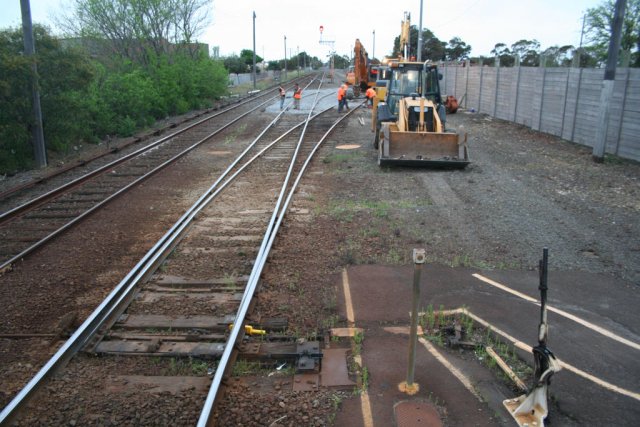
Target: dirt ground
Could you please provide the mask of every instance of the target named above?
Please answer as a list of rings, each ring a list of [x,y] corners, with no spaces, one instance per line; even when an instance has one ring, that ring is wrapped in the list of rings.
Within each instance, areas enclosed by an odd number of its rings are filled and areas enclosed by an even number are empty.
[[[577,270],[611,275],[628,284],[628,292],[637,293],[640,280],[640,165],[611,157],[601,164],[592,162],[591,150],[514,124],[462,111],[448,117],[448,128],[463,126],[468,133],[472,164],[464,170],[441,171],[407,168],[379,168],[372,144],[369,110],[360,109],[334,132],[311,167],[298,192],[293,208],[307,213],[286,219],[261,282],[257,312],[264,317],[288,317],[291,335],[308,337],[321,336],[329,327],[344,326],[345,320],[336,316],[336,277],[344,266],[363,264],[410,265],[412,248],[426,248],[429,263],[493,270],[535,270],[544,246],[550,249],[550,270]],[[74,259],[61,268],[50,262],[13,272],[0,279],[14,286],[30,283],[31,291],[2,291],[15,314],[23,298],[32,298],[48,310],[42,311],[31,304],[29,311],[2,322],[3,332],[44,332],[39,325],[49,325],[69,312],[86,315],[128,270],[177,215],[206,187],[203,176],[194,177],[183,161],[184,171],[146,185],[155,191],[146,202],[156,210],[139,209],[137,213],[116,219],[117,205],[95,218],[102,221],[87,225],[86,253],[73,252]],[[12,378],[17,382],[29,377],[50,349],[44,341],[2,341],[3,359],[32,345],[43,355],[27,363],[12,363]],[[325,408],[323,413],[313,413],[313,425],[331,424],[338,402],[325,395],[302,404]],[[239,394],[231,392],[219,410],[230,417],[228,425],[264,425],[261,418],[234,418],[230,408],[239,405]],[[184,182],[185,188],[171,190],[171,213],[162,208],[163,183]],[[268,390],[258,396],[248,396],[274,408],[283,393]],[[56,286],[73,297],[57,308],[51,301]],[[3,405],[15,390],[15,384],[8,390],[3,380]],[[295,425],[294,410],[287,408],[288,419],[282,425]],[[74,240],[66,236],[56,247],[59,254],[64,252],[61,246]],[[48,278],[38,283],[37,274],[46,274]],[[338,149],[346,144],[357,146],[351,149]],[[132,224],[137,230],[126,230],[127,224]]]

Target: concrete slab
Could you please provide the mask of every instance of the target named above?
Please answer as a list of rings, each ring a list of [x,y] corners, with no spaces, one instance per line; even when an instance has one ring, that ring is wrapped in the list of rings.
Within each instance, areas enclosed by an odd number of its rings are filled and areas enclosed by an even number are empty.
[[[609,277],[581,272],[549,272],[549,304],[559,310],[549,313],[550,331],[548,345],[558,358],[576,369],[566,369],[555,375],[550,391],[555,403],[550,416],[564,425],[633,425],[630,421],[640,416],[640,364],[638,356],[640,323],[638,286]],[[452,309],[463,307],[519,340],[536,345],[540,307],[534,303],[539,297],[537,271],[512,271],[484,272],[464,268],[454,269],[443,266],[425,265],[422,275],[421,307]],[[355,325],[365,329],[363,360],[371,375],[372,393],[371,404],[375,408],[377,387],[389,389],[392,382],[377,382],[374,378],[395,372],[397,382],[401,381],[406,369],[406,360],[398,355],[404,351],[406,338],[385,334],[380,325],[408,325],[413,274],[413,266],[400,267],[380,266],[355,266],[348,270]],[[425,351],[419,351],[417,363],[430,364],[428,377],[418,381],[428,384],[427,389],[446,403],[448,416],[447,423],[453,425],[474,425],[459,419],[460,423],[449,423],[459,413],[466,413],[468,405],[459,396],[471,394],[464,389],[457,394],[448,388],[457,381]],[[494,393],[496,401],[505,390],[493,390],[489,380],[485,378],[479,382],[489,394]],[[507,286],[507,290],[489,284],[472,274],[478,274]],[[521,358],[533,362],[531,352],[519,351]],[[382,400],[378,402],[387,408],[387,414],[391,413],[392,402]],[[338,292],[343,313],[346,317],[345,303],[342,292]],[[491,410],[501,414],[501,408],[492,406]],[[485,420],[489,425],[493,422],[488,415]],[[441,378],[435,384],[432,378]],[[473,371],[472,365],[464,368]],[[532,297],[533,301],[521,295]],[[394,358],[386,353],[394,353]]]

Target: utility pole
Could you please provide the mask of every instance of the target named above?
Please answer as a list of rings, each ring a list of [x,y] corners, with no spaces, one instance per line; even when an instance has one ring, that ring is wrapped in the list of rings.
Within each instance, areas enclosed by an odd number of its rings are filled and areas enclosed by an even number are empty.
[[[421,62],[422,57],[423,35],[422,29],[423,7],[423,0],[421,0],[420,3],[420,8],[419,25],[418,32],[417,61]]]
[[[252,71],[253,85],[253,89],[256,90],[256,47],[255,26],[256,14],[254,10],[253,12],[253,66]]]
[[[599,163],[604,161],[607,133],[609,121],[611,100],[613,94],[616,68],[621,40],[622,27],[626,4],[626,0],[616,0],[612,30],[612,35],[609,43],[607,61],[604,77],[601,89],[600,104],[598,120],[598,125],[596,129],[596,135],[592,155],[593,160]]]
[[[20,0],[22,20],[22,24],[24,44],[24,54],[30,59],[31,63],[32,103],[34,118],[32,133],[32,142],[34,150],[34,158],[38,167],[41,168],[47,166],[47,158],[42,123],[42,116],[39,90],[37,65],[35,57],[35,46],[33,34],[30,6],[30,0]]]
[[[372,59],[375,59],[375,30],[373,30],[373,42],[372,55]]]
[[[284,39],[284,65],[285,79],[284,79],[286,82],[287,74],[287,55],[286,40],[287,38],[285,34]]]

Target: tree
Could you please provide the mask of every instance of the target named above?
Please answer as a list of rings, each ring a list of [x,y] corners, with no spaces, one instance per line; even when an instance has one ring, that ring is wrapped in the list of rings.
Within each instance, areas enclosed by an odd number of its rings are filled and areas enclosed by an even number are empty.
[[[249,69],[251,72],[251,70],[253,66],[253,50],[247,49],[243,49],[240,54],[240,58],[242,59]],[[256,54],[256,64],[260,63],[264,60],[260,56]]]
[[[275,61],[273,60],[271,61],[269,61],[267,66],[267,70],[274,71],[280,70],[284,69],[284,60]]]
[[[188,48],[193,56],[195,48],[190,44],[204,29],[208,22],[208,13],[209,1],[205,0],[76,0],[70,16],[63,17],[58,24],[72,35],[102,44],[103,50],[135,62],[147,64],[149,60],[149,50],[157,55],[168,54],[181,48]]]
[[[350,63],[350,58],[346,55],[340,56],[336,54],[335,53],[333,57],[334,59],[334,67],[337,69],[346,69],[349,67]]]
[[[472,48],[470,45],[468,45],[458,37],[453,37],[448,43],[445,48],[445,53],[447,61],[459,61],[463,60],[468,59],[470,53]]]
[[[424,29],[422,32],[423,37],[422,60],[439,61],[445,59],[446,55],[445,51],[446,43],[438,39],[433,32],[428,29]],[[411,26],[410,29],[409,52],[409,56],[417,57],[418,31],[417,26]],[[404,52],[401,52],[400,40],[400,36],[397,36],[394,41],[394,47],[392,55],[396,57],[403,55]]]
[[[588,47],[591,48],[589,52],[594,55],[600,63],[606,62],[609,40],[611,38],[615,5],[615,0],[604,0],[602,4],[596,7],[587,9],[586,15],[585,30],[586,38]],[[625,15],[623,22],[621,42],[621,51],[631,51],[631,65],[634,67],[640,67],[640,0],[627,0]]]
[[[243,58],[236,55],[230,55],[232,56],[225,57],[223,61],[225,67],[228,71],[230,73],[238,74],[245,73],[249,71],[249,67]]]
[[[51,36],[45,27],[34,25],[33,29],[38,66],[43,119],[43,130],[48,150],[65,151],[69,149],[69,145],[89,136],[90,132],[86,125],[90,121],[88,104],[86,92],[94,76],[94,68],[87,58],[75,50],[62,48],[58,40]],[[27,166],[31,160],[31,139],[29,130],[32,125],[33,117],[31,109],[30,63],[31,59],[23,55],[24,47],[22,29],[7,29],[0,32],[0,173],[6,172]]]
[[[513,55],[517,55],[520,59],[520,65],[534,67],[539,65],[540,57],[540,43],[536,40],[531,40],[521,39],[511,45],[511,51]]]
[[[511,51],[504,43],[497,43],[491,51],[490,53],[495,57],[500,59],[500,66],[506,67],[513,66],[515,62],[515,60]]]
[[[570,66],[572,59],[572,54],[575,49],[573,45],[566,45],[561,47],[556,46],[552,46],[543,51],[541,55],[545,58],[546,61],[545,66],[551,67],[564,66]]]

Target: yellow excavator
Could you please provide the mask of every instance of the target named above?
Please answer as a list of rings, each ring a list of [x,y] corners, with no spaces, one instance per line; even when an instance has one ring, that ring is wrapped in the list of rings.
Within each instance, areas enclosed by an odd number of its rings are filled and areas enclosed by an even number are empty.
[[[379,150],[378,162],[381,166],[392,165],[421,166],[443,168],[465,168],[470,162],[469,158],[466,132],[450,132],[446,130],[446,114],[440,91],[439,81],[442,77],[434,63],[407,61],[408,49],[409,18],[405,17],[401,38],[401,45],[404,51],[404,58],[388,60],[389,77],[383,101],[378,102],[372,115],[375,127],[374,147]]]

